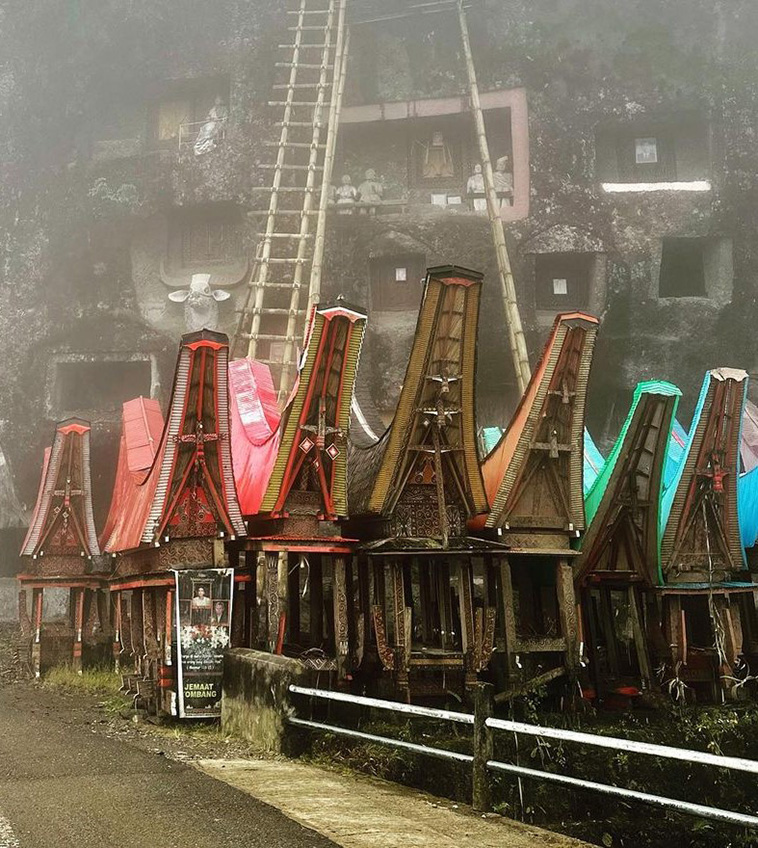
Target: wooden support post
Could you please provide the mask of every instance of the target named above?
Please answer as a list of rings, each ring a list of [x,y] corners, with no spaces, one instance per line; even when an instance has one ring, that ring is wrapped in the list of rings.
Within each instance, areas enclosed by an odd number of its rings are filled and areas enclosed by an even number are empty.
[[[323,569],[322,558],[320,554],[315,554],[309,557],[310,569],[309,583],[310,605],[310,646],[320,648],[323,644],[324,639],[323,614]]]
[[[279,590],[279,564],[280,554],[276,552],[266,552],[266,581],[265,585],[267,608],[267,638],[266,645],[269,652],[276,653],[278,641],[280,613],[284,612],[281,608]]]
[[[734,678],[734,669],[738,658],[743,649],[743,643],[744,639],[740,608],[737,603],[732,604],[727,596],[723,596],[723,608],[719,610],[722,620],[726,636],[726,649],[728,668],[725,675],[726,679],[722,678],[720,682],[725,694],[730,698],[737,698],[740,691],[733,686],[733,681],[728,678]],[[740,596],[731,596],[735,598]]]
[[[494,715],[494,687],[488,683],[479,683],[474,691],[473,761],[472,766],[472,791],[473,809],[478,812],[489,812],[491,808],[491,785],[487,768],[487,762],[493,759],[493,732],[486,724],[486,720]]]
[[[232,618],[230,624],[230,638],[232,647],[244,647],[244,638],[247,614],[246,605],[246,601],[249,584],[241,582],[233,582],[232,595],[233,595],[232,612]]]
[[[430,645],[434,637],[434,630],[432,616],[433,607],[434,605],[432,599],[434,596],[429,563],[422,558],[418,558],[418,567],[420,586],[420,603],[421,607],[420,611],[423,640],[425,645]]]
[[[300,585],[300,561],[296,564],[292,564],[288,569],[287,578],[287,597],[288,599],[287,610],[288,617],[287,622],[291,640],[298,644],[302,642],[301,631]]]
[[[160,653],[157,664],[157,679],[156,706],[159,711],[168,714],[172,714],[172,694],[175,690],[176,684],[172,659],[173,613],[175,592],[167,588],[164,593],[159,593],[157,599],[159,603],[157,607],[159,630],[159,645]]]
[[[74,619],[73,624],[74,634],[72,656],[72,667],[75,672],[80,675],[82,674],[82,651],[83,637],[84,615],[84,589],[80,588],[74,590],[73,596],[74,610]]]
[[[213,541],[212,560],[214,568],[223,568],[227,566],[225,547],[223,539],[214,539]]]
[[[135,673],[138,675],[143,674],[144,658],[145,651],[144,642],[143,619],[143,594],[144,590],[135,588],[132,592],[131,603],[131,626],[132,646],[135,663]]]
[[[473,604],[473,578],[470,560],[465,562],[460,562],[458,566],[459,598],[459,610],[461,626],[461,643],[464,660],[464,684],[467,691],[472,690],[476,684],[476,655],[477,655],[475,634]]]
[[[601,627],[604,637],[607,654],[607,660],[611,678],[616,679],[619,674],[619,669],[618,646],[615,634],[615,627],[613,615],[611,607],[610,590],[606,587],[601,586],[599,593],[599,600]]]
[[[338,679],[343,680],[347,674],[348,649],[349,648],[345,560],[343,556],[334,556],[333,561],[333,574],[332,593],[333,597],[335,652],[338,666]]]
[[[157,662],[160,655],[158,640],[159,631],[156,600],[156,590],[147,588],[142,591],[143,607],[143,623],[144,659],[143,676],[149,679],[157,679]]]
[[[284,645],[287,635],[289,622],[287,618],[288,610],[288,589],[289,557],[288,552],[280,552],[278,556],[278,562],[277,567],[278,579],[279,614],[277,640],[276,653],[282,654]]]
[[[556,587],[561,630],[566,646],[566,654],[565,661],[567,669],[576,669],[579,665],[578,642],[578,627],[576,617],[576,603],[574,590],[573,571],[567,558],[562,557],[558,559],[556,570]]]
[[[244,646],[250,648],[257,648],[259,635],[259,613],[258,594],[260,583],[258,577],[258,552],[245,550],[244,555],[244,569],[251,575],[251,582],[246,585],[245,596],[245,617]]]
[[[405,604],[405,596],[404,573],[402,565],[396,561],[392,561],[391,567],[394,615],[394,634],[396,673],[396,684],[400,693],[406,700],[410,702],[409,677],[408,673],[411,647],[409,642],[410,620],[410,611]]]
[[[371,589],[372,573],[369,565],[364,557],[353,557],[353,568],[358,580],[358,596],[359,600],[356,623],[357,627],[356,632],[355,659],[356,666],[360,668],[364,658],[366,646],[370,644],[372,615],[371,614]]]
[[[512,583],[510,562],[507,557],[502,557],[500,564],[500,588],[502,599],[504,619],[503,625],[505,646],[506,676],[512,682],[516,675],[515,657],[517,641]]]
[[[122,596],[120,591],[113,592],[113,634],[112,653],[114,665],[114,672],[120,673],[122,645]]]
[[[32,654],[32,669],[35,678],[39,678],[41,673],[41,633],[43,610],[43,589],[39,588],[34,588],[32,598],[32,617],[33,631]]]
[[[683,611],[681,605],[681,598],[677,595],[664,596],[664,605],[667,616],[667,625],[666,630],[669,643],[672,670],[676,675],[678,662],[683,662],[686,666],[686,653]]]
[[[651,687],[652,677],[651,662],[647,642],[642,626],[638,602],[638,593],[635,586],[631,585],[628,588],[628,600],[634,640],[640,672],[641,681],[643,690],[648,691]]]

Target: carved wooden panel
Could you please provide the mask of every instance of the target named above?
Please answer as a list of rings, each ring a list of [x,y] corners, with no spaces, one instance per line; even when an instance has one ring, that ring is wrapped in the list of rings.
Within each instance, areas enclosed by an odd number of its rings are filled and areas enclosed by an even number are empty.
[[[399,501],[389,522],[390,534],[397,537],[438,537],[443,534],[440,526],[439,511],[435,487],[418,483],[407,485]],[[446,510],[448,526],[448,536],[464,536],[465,516],[450,492],[446,491]]]

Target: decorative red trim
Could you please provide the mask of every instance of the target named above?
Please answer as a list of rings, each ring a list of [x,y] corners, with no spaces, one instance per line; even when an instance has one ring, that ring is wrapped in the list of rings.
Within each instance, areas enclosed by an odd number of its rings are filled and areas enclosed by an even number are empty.
[[[57,426],[60,433],[67,434],[72,433],[83,434],[90,431],[91,427],[78,422],[71,422],[73,423]]]
[[[335,317],[344,317],[348,319],[352,325],[357,320],[366,320],[366,315],[350,309],[340,306],[332,306],[321,310],[317,310],[320,314],[324,316],[327,321],[331,321]]]
[[[433,279],[435,279],[444,285],[459,285],[465,287],[470,287],[479,281],[477,281],[460,277],[446,277],[440,276]]]
[[[195,351],[201,348],[209,348],[217,351],[227,346],[223,343],[210,340],[199,340],[194,342],[184,344],[185,347],[193,351]]]

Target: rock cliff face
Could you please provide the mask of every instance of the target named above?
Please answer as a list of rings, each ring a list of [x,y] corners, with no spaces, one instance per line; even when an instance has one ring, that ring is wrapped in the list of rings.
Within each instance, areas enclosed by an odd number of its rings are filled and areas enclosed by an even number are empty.
[[[255,188],[268,182],[266,141],[279,136],[267,102],[288,23],[283,0],[221,0],[188,8],[176,0],[104,0],[95,4],[44,1],[0,10],[0,176],[0,311],[7,354],[0,376],[0,445],[11,463],[20,500],[32,502],[42,452],[57,418],[74,413],[93,419],[94,495],[100,517],[109,498],[123,393],[163,396],[185,313],[167,294],[188,287],[193,272],[211,271],[211,285],[232,295],[218,306],[219,329],[232,332],[257,228],[244,214],[265,202]],[[605,0],[474,0],[468,15],[481,90],[494,93],[487,115],[492,158],[509,157],[514,204],[505,211],[507,235],[532,357],[540,348],[553,313],[562,308],[586,307],[604,316],[590,392],[589,422],[599,441],[614,438],[637,379],[670,379],[684,390],[684,414],[690,414],[705,368],[724,365],[754,369],[758,232],[755,204],[758,193],[758,10],[751,0],[610,3]],[[336,179],[349,172],[356,187],[373,167],[385,188],[382,215],[329,216],[325,297],[342,295],[369,308],[369,328],[360,382],[386,420],[398,395],[420,295],[418,267],[453,262],[485,272],[478,377],[481,425],[503,424],[516,399],[488,221],[471,208],[465,185],[479,157],[465,99],[465,75],[455,15],[445,14],[365,22],[407,12],[407,2],[352,2],[352,43]],[[218,97],[230,110],[223,141],[199,157],[178,125],[200,126]],[[412,101],[401,117],[385,104]],[[429,152],[442,135],[443,154]]]

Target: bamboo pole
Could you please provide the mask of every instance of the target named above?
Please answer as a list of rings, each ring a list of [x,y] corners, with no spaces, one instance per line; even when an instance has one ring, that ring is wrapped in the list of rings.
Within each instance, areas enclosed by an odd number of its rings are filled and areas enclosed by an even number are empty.
[[[345,36],[345,0],[340,1],[332,95],[329,114],[325,155],[322,176],[322,187],[320,197],[311,270],[307,316],[320,301],[326,228],[326,221],[329,193],[332,177],[345,80],[350,37],[349,30]]]
[[[517,301],[514,281],[510,263],[494,180],[485,127],[463,0],[458,0],[458,14],[467,70],[472,113],[474,117],[486,192],[487,209],[494,243],[503,298],[510,351],[512,356],[519,390],[523,394],[531,378],[531,374],[524,333]]]

